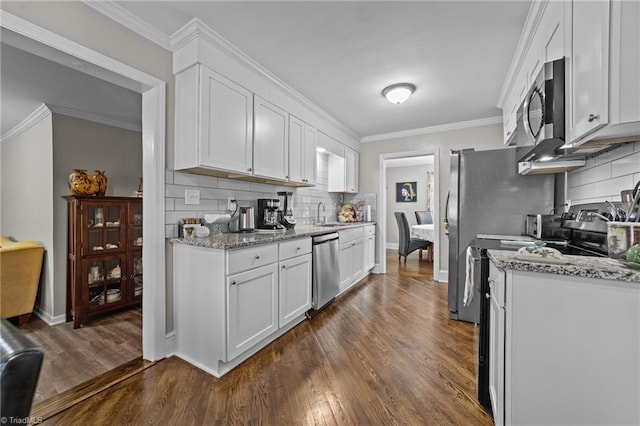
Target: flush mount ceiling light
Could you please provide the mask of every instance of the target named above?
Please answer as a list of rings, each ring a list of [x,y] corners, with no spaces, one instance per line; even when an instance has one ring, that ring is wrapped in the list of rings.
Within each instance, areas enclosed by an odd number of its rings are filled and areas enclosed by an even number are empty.
[[[413,93],[416,89],[416,86],[410,83],[398,83],[389,86],[383,89],[382,94],[390,102],[396,104],[400,104],[406,101]]]

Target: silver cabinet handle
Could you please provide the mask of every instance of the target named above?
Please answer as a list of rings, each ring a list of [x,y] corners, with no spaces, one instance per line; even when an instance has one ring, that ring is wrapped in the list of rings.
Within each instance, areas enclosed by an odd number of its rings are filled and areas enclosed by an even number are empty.
[[[260,257],[261,256],[257,255],[255,257],[256,260],[260,259]]]
[[[490,299],[491,297],[489,293],[486,293],[485,296],[486,299]]]
[[[247,171],[251,172],[252,170],[252,168],[248,168]]]
[[[122,276],[122,281],[126,281],[127,279],[127,277],[126,276]]]
[[[231,280],[231,285],[236,285],[237,283],[234,279],[232,282]]]
[[[282,267],[282,269],[286,269],[286,265],[282,265],[281,269]]]
[[[588,122],[592,122],[600,117],[598,116],[600,115],[594,114],[590,114],[588,118]]]
[[[301,247],[297,247],[296,250],[297,251],[301,250]]]

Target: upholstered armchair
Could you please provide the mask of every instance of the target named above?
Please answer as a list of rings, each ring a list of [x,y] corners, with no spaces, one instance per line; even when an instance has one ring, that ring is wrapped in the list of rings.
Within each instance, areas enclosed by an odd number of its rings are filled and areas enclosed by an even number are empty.
[[[28,322],[33,311],[43,264],[44,248],[39,242],[27,241],[16,242],[2,235],[0,239],[0,292],[1,296],[0,307],[0,315],[4,318],[10,318],[18,316],[18,321],[20,325]]]

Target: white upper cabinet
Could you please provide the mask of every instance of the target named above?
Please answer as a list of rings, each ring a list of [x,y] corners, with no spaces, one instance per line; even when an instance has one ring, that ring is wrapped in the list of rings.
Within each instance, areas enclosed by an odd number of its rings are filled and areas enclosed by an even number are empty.
[[[640,1],[601,0],[592,2],[573,1],[573,16],[571,106],[568,134],[569,142],[580,144],[591,139],[633,136],[640,134],[640,54]]]
[[[345,192],[349,192],[354,193],[358,192],[359,182],[359,153],[356,151],[348,147],[345,147]]]
[[[196,65],[176,75],[176,92],[175,169],[195,168],[204,166],[233,172],[250,173],[252,161],[253,94],[232,81],[201,65]]]
[[[317,130],[312,126],[293,116],[290,116],[289,123],[289,181],[302,184],[315,185],[316,179],[316,160]]]
[[[562,2],[541,0],[533,1],[525,27],[499,102],[499,107],[503,109],[504,144],[514,143],[513,135],[516,130],[516,114],[526,92],[545,63],[565,57],[565,85],[566,143],[579,145],[592,139],[635,136],[640,134],[640,33],[640,2],[615,0],[573,1]]]
[[[578,140],[587,134],[607,124],[608,120],[609,77],[608,73],[609,53],[609,29],[610,7],[609,1],[574,1],[572,6],[573,20],[571,82],[570,98],[571,102],[569,128],[571,142]]]
[[[289,114],[284,110],[263,99],[256,95],[254,99],[254,110],[253,173],[258,176],[283,180],[288,179],[289,167]]]

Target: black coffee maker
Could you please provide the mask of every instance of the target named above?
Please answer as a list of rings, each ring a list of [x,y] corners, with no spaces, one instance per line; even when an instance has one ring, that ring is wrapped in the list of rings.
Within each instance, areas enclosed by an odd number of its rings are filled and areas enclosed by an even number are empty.
[[[277,192],[280,202],[282,209],[279,213],[279,223],[283,225],[286,229],[292,229],[296,226],[296,221],[293,215],[293,192],[282,191],[284,192]]]
[[[258,210],[256,228],[266,230],[275,230],[284,228],[279,223],[278,219],[279,203],[279,199],[273,199],[270,198],[266,199],[258,199]]]

